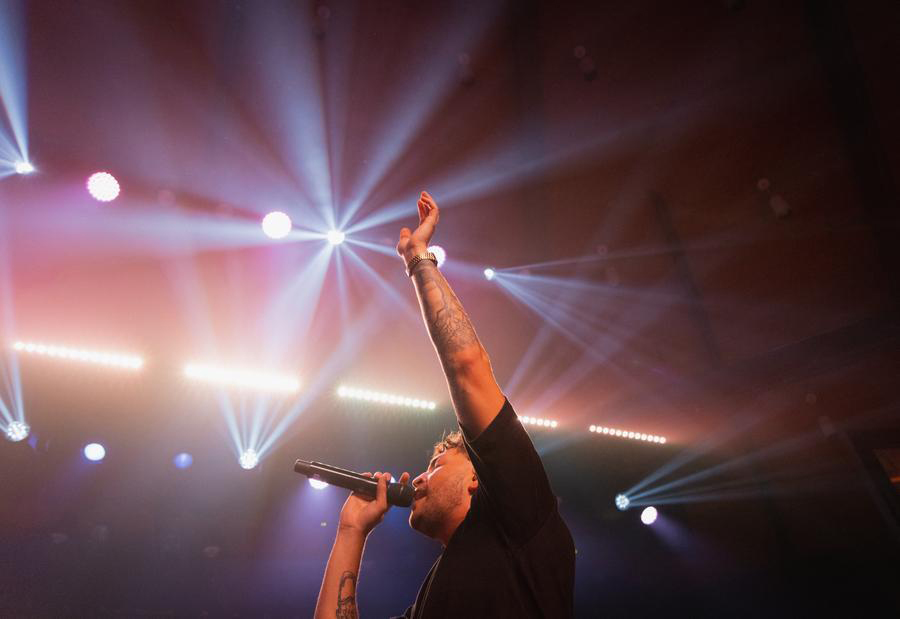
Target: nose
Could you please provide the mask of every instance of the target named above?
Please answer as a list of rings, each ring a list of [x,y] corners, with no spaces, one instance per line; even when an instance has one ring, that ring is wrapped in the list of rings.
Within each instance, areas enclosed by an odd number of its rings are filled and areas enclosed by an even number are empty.
[[[413,488],[417,488],[425,483],[426,475],[425,471],[415,478],[412,482]]]

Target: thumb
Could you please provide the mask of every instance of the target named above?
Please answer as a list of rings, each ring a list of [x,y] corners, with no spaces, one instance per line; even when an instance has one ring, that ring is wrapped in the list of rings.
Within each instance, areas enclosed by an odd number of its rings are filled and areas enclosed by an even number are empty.
[[[405,227],[400,230],[400,237],[396,249],[398,254],[402,256],[405,248],[409,241],[411,234],[410,228]]]

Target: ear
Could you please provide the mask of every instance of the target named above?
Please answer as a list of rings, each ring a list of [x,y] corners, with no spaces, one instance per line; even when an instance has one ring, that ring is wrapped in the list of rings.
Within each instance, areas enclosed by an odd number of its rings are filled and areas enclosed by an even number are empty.
[[[469,495],[472,496],[478,488],[478,480],[477,475],[473,472],[468,484],[467,489]]]

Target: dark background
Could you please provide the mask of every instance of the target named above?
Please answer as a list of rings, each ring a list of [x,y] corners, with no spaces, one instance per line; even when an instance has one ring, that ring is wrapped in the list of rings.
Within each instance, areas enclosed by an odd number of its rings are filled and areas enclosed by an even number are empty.
[[[315,491],[290,470],[297,456],[354,468],[420,472],[433,442],[454,424],[445,386],[399,260],[389,255],[401,225],[413,225],[417,192],[428,188],[443,208],[436,241],[448,250],[447,272],[491,355],[497,379],[520,414],[557,419],[558,429],[531,428],[577,545],[576,616],[894,616],[900,609],[897,495],[873,450],[900,447],[897,184],[900,156],[897,3],[723,1],[602,3],[228,2],[43,2],[23,3],[24,88],[33,176],[0,178],[6,288],[4,337],[142,352],[148,367],[134,375],[25,356],[18,358],[30,441],[0,444],[0,609],[5,616],[311,616],[344,492]],[[359,588],[361,615],[399,614],[412,600],[439,547],[407,529],[404,511],[395,508],[368,541]],[[303,395],[260,403],[182,380],[180,363],[202,355],[293,369],[303,378]],[[269,241],[259,233],[259,217],[274,208],[289,212],[297,228],[322,232],[347,216],[351,236],[385,251],[346,244],[330,256],[320,284],[297,277],[321,248],[322,240]],[[426,414],[338,400],[332,389],[339,381],[438,400],[437,412]],[[667,494],[652,528],[639,523],[639,510],[617,511],[612,499],[657,471],[665,473],[647,487],[695,475]],[[243,471],[226,419],[263,423],[274,438],[256,470]],[[118,201],[100,206],[82,190],[84,177],[99,168],[115,172],[124,189]],[[665,446],[591,435],[590,423],[667,436]],[[108,457],[96,465],[83,460],[80,448],[92,439],[105,443]],[[194,466],[177,471],[172,456],[192,452]],[[502,270],[493,283],[481,277],[485,265]]]

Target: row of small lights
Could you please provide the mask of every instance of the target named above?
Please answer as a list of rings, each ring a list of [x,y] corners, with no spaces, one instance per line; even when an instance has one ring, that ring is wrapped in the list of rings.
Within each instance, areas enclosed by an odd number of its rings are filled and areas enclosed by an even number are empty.
[[[557,420],[553,420],[528,416],[519,416],[520,422],[527,425],[533,425],[543,427],[553,428],[557,428],[558,424]]]
[[[663,436],[635,432],[601,426],[591,425],[589,428],[589,432],[624,438],[662,444],[666,443],[667,439]]]
[[[359,400],[378,403],[395,405],[426,410],[435,410],[437,405],[434,401],[429,401],[422,399],[358,388],[340,385],[337,390],[337,395],[342,398]]]
[[[61,346],[30,342],[17,341],[13,345],[14,350],[22,352],[101,365],[126,369],[137,370],[143,366],[144,362],[141,357],[133,355],[77,349]]]

